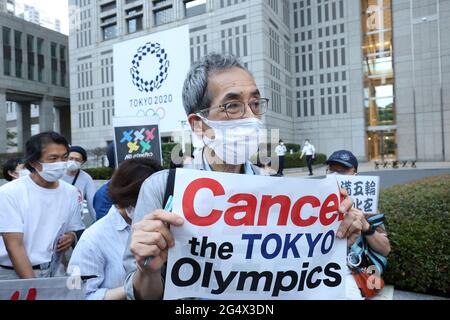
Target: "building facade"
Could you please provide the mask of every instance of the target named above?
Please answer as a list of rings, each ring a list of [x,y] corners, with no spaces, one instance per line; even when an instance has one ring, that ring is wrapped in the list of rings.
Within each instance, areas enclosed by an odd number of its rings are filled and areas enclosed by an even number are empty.
[[[70,121],[69,78],[68,73],[68,37],[64,35],[16,17],[10,14],[0,13],[0,134],[0,154],[9,151],[23,151],[24,144],[35,130],[38,121],[40,132],[51,130],[61,131],[70,141],[71,136]],[[17,145],[16,149],[7,150],[8,140],[8,128],[18,135],[13,139]]]
[[[329,154],[337,149],[350,149],[361,160],[390,159],[449,160],[449,110],[446,95],[450,90],[445,71],[449,63],[448,48],[450,41],[444,37],[450,20],[448,7],[450,0],[401,0],[397,1],[385,0],[183,0],[146,1],[142,0],[70,0],[70,34],[69,38],[73,141],[90,149],[104,146],[112,137],[111,120],[114,114],[113,63],[113,47],[115,43],[185,24],[189,25],[192,62],[211,51],[232,53],[239,57],[252,72],[263,95],[270,99],[270,109],[264,119],[268,129],[279,129],[281,138],[289,142],[302,144],[305,139],[311,139],[319,152]],[[424,49],[433,48],[432,54]]]
[[[0,12],[2,13],[15,14],[15,1],[13,0],[0,0]]]

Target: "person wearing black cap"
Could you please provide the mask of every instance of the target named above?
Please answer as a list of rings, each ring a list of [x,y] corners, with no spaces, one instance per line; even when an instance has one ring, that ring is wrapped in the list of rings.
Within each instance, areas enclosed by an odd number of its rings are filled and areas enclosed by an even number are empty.
[[[362,222],[362,227],[361,234],[366,239],[369,246],[375,251],[386,257],[390,252],[390,244],[386,230],[383,224],[375,228],[370,225],[367,219],[375,215],[373,214],[369,215],[365,214],[360,210],[353,208],[351,208],[352,213],[360,217]],[[358,169],[358,161],[351,151],[344,150],[340,150],[333,153],[326,162],[328,166],[327,170],[327,174],[331,174],[335,173],[343,175],[357,175]],[[356,290],[352,290],[355,284],[353,281],[347,280],[347,298],[353,298],[361,293]],[[354,277],[350,277],[351,280]]]
[[[333,153],[329,158],[326,163],[328,166],[327,173],[335,173],[347,175],[353,175],[357,173],[358,167],[358,162],[355,156],[349,151],[345,150],[341,150]]]
[[[72,146],[69,150],[69,154],[66,173],[62,179],[64,181],[74,186],[78,189],[81,194],[82,199],[85,199],[87,203],[87,208],[90,216],[91,222],[96,222],[96,216],[95,211],[93,205],[93,200],[96,190],[94,182],[91,176],[87,173],[81,169],[83,165],[87,160],[87,153],[85,149],[79,146]]]

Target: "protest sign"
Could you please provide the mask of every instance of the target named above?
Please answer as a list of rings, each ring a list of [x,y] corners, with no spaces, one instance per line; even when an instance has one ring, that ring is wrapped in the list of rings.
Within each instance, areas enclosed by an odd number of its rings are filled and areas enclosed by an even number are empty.
[[[161,142],[159,128],[159,119],[155,117],[121,117],[113,119],[114,135],[115,148],[116,152],[117,165],[120,165],[123,161],[135,158],[151,158],[162,163],[162,159]]]
[[[367,214],[374,214],[378,213],[379,184],[379,176],[343,175],[336,175],[338,181],[341,188],[347,190],[348,196],[352,198],[354,203],[354,207],[358,209]]]
[[[175,245],[169,252],[164,299],[192,298],[244,300],[273,299],[345,299],[346,249],[346,240],[339,240],[334,236],[344,216],[337,211],[341,200],[335,176],[314,180],[243,175],[181,169],[177,170],[173,203],[173,212],[182,216],[185,220],[183,227],[170,227],[175,239]]]
[[[79,277],[62,277],[60,278],[41,278],[21,280],[12,280],[0,281],[0,300],[85,300],[85,282]]]

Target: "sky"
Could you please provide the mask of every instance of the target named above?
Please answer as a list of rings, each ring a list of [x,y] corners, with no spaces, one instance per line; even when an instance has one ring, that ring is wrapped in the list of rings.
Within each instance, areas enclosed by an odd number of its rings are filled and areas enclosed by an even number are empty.
[[[33,6],[43,14],[41,15],[48,16],[51,18],[58,18],[61,22],[61,32],[68,35],[69,31],[68,4],[68,0],[16,0],[15,2],[19,4],[25,4]]]

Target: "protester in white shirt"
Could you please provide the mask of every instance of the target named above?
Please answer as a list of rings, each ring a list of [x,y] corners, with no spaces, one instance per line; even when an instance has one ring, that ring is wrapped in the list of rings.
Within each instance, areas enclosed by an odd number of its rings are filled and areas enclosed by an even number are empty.
[[[86,284],[86,300],[126,300],[124,284],[126,273],[122,263],[123,255],[131,229],[132,217],[142,183],[155,172],[162,170],[161,166],[153,160],[141,158],[124,161],[114,174],[109,187],[108,192],[114,204],[107,215],[84,232],[74,251],[68,268],[70,272],[87,276],[97,276],[88,280]]]
[[[277,175],[279,176],[283,176],[283,172],[285,164],[285,157],[287,150],[287,149],[283,141],[281,140],[280,139],[279,144],[275,149],[275,152],[277,155],[279,159],[278,170]]]
[[[69,154],[67,167],[67,171],[65,176],[61,179],[70,184],[71,184],[80,190],[83,199],[85,199],[87,204],[87,208],[90,216],[89,218],[89,225],[96,221],[96,213],[93,206],[93,201],[96,191],[95,183],[90,175],[81,169],[83,165],[87,160],[87,152],[82,147],[76,146],[72,146],[69,150]],[[88,220],[83,217],[85,222]]]
[[[314,145],[313,145],[309,142],[311,141],[307,139],[305,142],[300,158],[301,160],[306,154],[307,167],[308,165],[309,172],[309,176],[312,176],[313,174],[312,164],[315,159],[315,155],[316,151]]]
[[[0,239],[0,280],[23,278],[48,277],[53,276],[54,264],[60,262],[56,257],[70,248],[76,240],[75,232],[84,229],[79,212],[81,201],[77,189],[59,179],[63,176],[67,166],[68,144],[65,138],[55,132],[47,132],[31,137],[26,146],[26,157],[25,164],[31,174],[4,185],[0,189],[0,230],[3,240]]]

